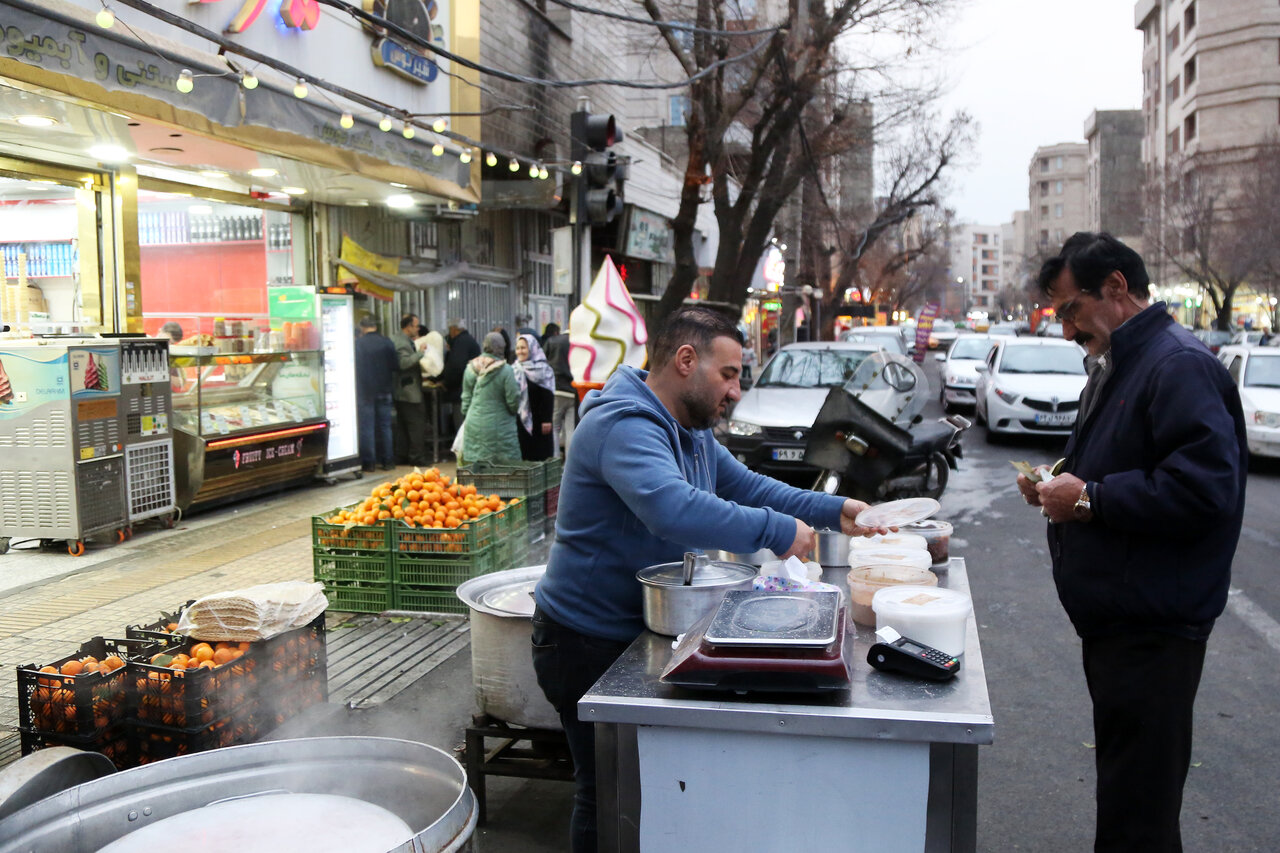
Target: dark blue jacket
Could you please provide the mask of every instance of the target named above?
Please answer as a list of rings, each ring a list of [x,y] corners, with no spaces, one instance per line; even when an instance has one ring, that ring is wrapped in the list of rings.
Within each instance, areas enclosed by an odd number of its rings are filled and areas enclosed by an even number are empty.
[[[370,400],[381,394],[392,394],[396,378],[399,372],[399,363],[394,342],[376,331],[371,331],[358,337],[355,342],[354,357],[355,361],[357,394],[359,399]]]
[[[1066,470],[1087,482],[1095,518],[1087,523],[1050,524],[1048,535],[1055,582],[1065,610],[1082,638],[1153,629],[1198,640],[1207,637],[1226,604],[1231,565],[1242,525],[1247,471],[1247,444],[1240,398],[1226,371],[1206,347],[1168,316],[1164,303],[1156,303],[1128,321],[1112,334],[1113,371],[1088,417],[1076,426],[1066,448]]]

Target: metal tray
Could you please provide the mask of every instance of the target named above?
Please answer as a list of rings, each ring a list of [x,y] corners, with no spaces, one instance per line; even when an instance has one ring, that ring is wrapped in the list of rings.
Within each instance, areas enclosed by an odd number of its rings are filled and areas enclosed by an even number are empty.
[[[773,592],[745,590],[727,592],[705,634],[704,640],[712,646],[759,647],[825,647],[835,642],[837,637],[840,594],[836,592]]]

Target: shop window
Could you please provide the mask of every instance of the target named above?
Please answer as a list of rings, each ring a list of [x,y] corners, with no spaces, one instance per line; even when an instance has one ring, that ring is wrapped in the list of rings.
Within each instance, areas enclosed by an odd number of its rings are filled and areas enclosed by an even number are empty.
[[[301,213],[220,199],[194,198],[182,193],[155,190],[144,181],[138,192],[138,224],[143,326],[148,334],[159,334],[165,323],[178,323],[182,342],[225,352],[268,352],[316,348],[319,330],[311,315],[315,307],[305,305],[307,292],[314,293],[310,272],[306,221]]]
[[[99,249],[100,223],[109,212],[104,209],[102,185],[95,176],[85,174],[82,181],[51,167],[49,172],[35,165],[29,174],[0,172],[0,261],[4,267],[0,283],[0,318],[15,332],[37,334],[114,331],[112,324],[116,294],[110,284],[114,277],[108,273],[104,278]]]

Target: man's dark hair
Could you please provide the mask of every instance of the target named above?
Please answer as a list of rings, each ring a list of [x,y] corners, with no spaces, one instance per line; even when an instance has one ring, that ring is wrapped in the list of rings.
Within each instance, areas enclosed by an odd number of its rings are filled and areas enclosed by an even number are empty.
[[[378,329],[379,325],[378,321],[375,316],[368,314],[361,318],[358,325],[361,329],[372,330]]]
[[[403,330],[413,323],[417,321],[417,315],[411,313],[403,314],[400,320],[400,329]]]
[[[1126,279],[1128,292],[1142,299],[1149,298],[1149,278],[1144,263],[1138,253],[1107,232],[1082,232],[1074,234],[1064,243],[1058,255],[1044,262],[1037,278],[1038,287],[1047,297],[1051,287],[1064,268],[1069,269],[1078,288],[1095,296],[1099,294],[1105,280],[1113,271],[1119,271]]]
[[[650,348],[650,369],[660,369],[668,363],[680,347],[687,344],[692,345],[699,355],[706,355],[716,337],[726,337],[739,342],[739,336],[735,323],[724,314],[706,307],[693,306],[679,309],[668,317],[659,330]]]

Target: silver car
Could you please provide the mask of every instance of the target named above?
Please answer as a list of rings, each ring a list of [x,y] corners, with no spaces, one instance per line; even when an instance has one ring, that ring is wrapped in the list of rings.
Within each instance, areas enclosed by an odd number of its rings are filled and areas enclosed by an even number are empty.
[[[961,407],[972,408],[977,404],[974,391],[978,377],[977,366],[984,362],[993,345],[989,335],[974,335],[958,336],[946,353],[939,353],[934,357],[941,363],[939,369],[941,384],[939,399],[945,414],[949,414]]]

